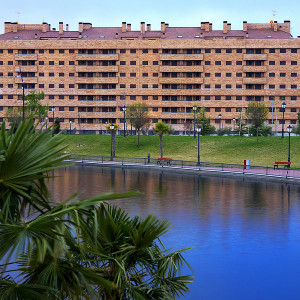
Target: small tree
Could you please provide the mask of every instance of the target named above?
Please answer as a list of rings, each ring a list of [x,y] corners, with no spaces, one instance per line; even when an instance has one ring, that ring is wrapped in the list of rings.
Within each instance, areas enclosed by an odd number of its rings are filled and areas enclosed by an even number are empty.
[[[58,118],[56,118],[54,124],[54,129],[53,127],[54,133],[55,134],[57,134],[61,131],[60,126],[60,119]]]
[[[172,130],[170,126],[169,126],[163,122],[159,122],[157,123],[156,123],[154,128],[153,129],[154,134],[155,134],[159,135],[160,151],[161,158],[163,158],[163,146],[162,139],[163,135],[168,135],[170,134]]]
[[[148,106],[143,103],[136,103],[127,107],[126,114],[126,119],[128,123],[135,127],[138,137],[138,148],[140,145],[140,133],[144,126],[145,127],[150,121],[150,120],[148,116]]]
[[[257,140],[257,142],[258,144],[259,127],[261,127],[267,119],[268,111],[268,110],[263,103],[255,102],[250,102],[248,105],[247,112],[246,110],[246,115],[249,121],[254,128],[256,132]]]
[[[25,104],[27,112],[27,116],[25,117],[32,119],[38,119],[38,121],[40,121],[44,118],[48,116],[48,112],[49,108],[50,107],[42,105],[41,100],[43,100],[45,95],[44,92],[36,92],[33,90],[28,93],[25,99],[26,100]]]
[[[111,142],[112,150],[111,148],[112,153],[111,153],[113,158],[114,156],[115,158],[115,137],[116,131],[117,131],[119,127],[118,124],[109,124],[105,127],[106,129],[106,130],[111,132]],[[109,126],[114,125],[114,129],[109,128],[111,127]]]
[[[200,125],[202,129],[201,130],[201,135],[205,136],[208,135],[213,134],[215,131],[215,127],[210,124],[210,118],[208,117],[206,117],[206,112],[204,107],[202,107],[196,114],[196,123]]]

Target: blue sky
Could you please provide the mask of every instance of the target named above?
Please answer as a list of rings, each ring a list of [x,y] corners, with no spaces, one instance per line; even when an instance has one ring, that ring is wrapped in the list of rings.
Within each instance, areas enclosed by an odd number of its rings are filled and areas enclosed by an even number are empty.
[[[5,21],[19,21],[19,23],[41,23],[44,21],[50,23],[52,27],[58,28],[58,22],[61,21],[70,25],[70,30],[77,30],[78,26],[78,22],[91,22],[95,26],[121,26],[121,22],[125,21],[132,24],[132,29],[138,29],[141,21],[152,24],[152,29],[160,29],[160,21],[164,21],[173,26],[199,26],[200,22],[205,21],[213,22],[213,29],[222,29],[222,22],[225,20],[232,23],[232,29],[242,29],[242,23],[245,19],[249,22],[265,23],[274,20],[281,22],[287,20],[291,20],[292,33],[295,38],[300,34],[299,2],[294,1],[262,0],[241,1],[236,0],[227,2],[218,0],[205,1],[163,0],[134,1],[126,0],[103,1],[91,0],[82,1],[77,0],[61,1],[54,0],[46,1],[27,0],[25,1],[16,0],[12,2],[3,0],[1,7],[0,32],[3,33],[3,25]],[[272,15],[276,10],[276,17]]]

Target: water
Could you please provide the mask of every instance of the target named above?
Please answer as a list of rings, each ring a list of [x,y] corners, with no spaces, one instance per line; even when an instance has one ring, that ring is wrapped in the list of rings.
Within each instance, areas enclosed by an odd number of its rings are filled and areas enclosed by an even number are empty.
[[[125,209],[131,215],[140,215],[155,214],[161,219],[168,219],[175,227],[163,238],[165,245],[178,249],[195,246],[195,248],[186,252],[185,256],[194,269],[196,281],[191,285],[191,291],[183,299],[224,300],[258,300],[263,299],[282,300],[300,300],[300,264],[299,260],[300,246],[300,186],[215,178],[152,172],[91,167],[80,167],[75,166],[54,172],[59,176],[50,182],[50,186],[56,199],[64,200],[76,191],[85,190],[81,197],[90,196],[109,191],[122,192],[139,189],[144,195],[130,199],[115,200],[114,203]]]

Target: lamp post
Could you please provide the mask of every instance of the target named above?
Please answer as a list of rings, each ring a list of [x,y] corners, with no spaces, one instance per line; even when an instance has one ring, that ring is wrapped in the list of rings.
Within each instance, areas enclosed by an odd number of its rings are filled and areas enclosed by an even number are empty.
[[[47,125],[48,117],[45,117],[46,123],[46,131],[47,129]]]
[[[233,118],[233,134],[234,134],[236,122],[236,118]]]
[[[133,115],[131,113],[130,117],[131,131],[131,136],[132,134],[132,125]]]
[[[198,108],[195,104],[193,107],[194,117],[194,140],[196,138],[196,134],[195,121],[195,114]]]
[[[71,120],[69,121],[70,127],[70,135],[71,133],[71,127],[72,121]]]
[[[52,109],[53,117],[53,126],[52,133],[52,137],[54,137],[54,114],[55,108],[53,105]]]
[[[126,131],[125,127],[126,119],[126,106],[124,105],[122,109],[123,109],[124,115],[124,137],[126,137]]]
[[[219,124],[219,131],[221,127],[221,124],[222,114],[219,114],[218,117],[220,121]]]
[[[110,125],[111,135],[111,153],[110,160],[113,161],[113,138],[114,130],[115,126],[112,124]]]
[[[289,140],[288,155],[288,162],[290,162],[290,134],[292,130],[292,126],[290,124],[287,128],[287,129],[289,136]],[[290,165],[288,165],[288,168],[290,168]]]
[[[201,130],[201,126],[197,126],[196,130],[198,135],[198,157],[197,166],[200,166],[200,150],[199,137]]]
[[[284,122],[285,124],[284,114],[286,106],[286,104],[284,101],[281,105],[283,114],[282,129],[282,138],[284,138]]]

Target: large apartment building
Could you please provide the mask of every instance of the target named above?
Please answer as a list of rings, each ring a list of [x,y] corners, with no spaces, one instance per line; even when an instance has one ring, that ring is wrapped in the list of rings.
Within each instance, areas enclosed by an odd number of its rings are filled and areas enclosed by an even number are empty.
[[[292,37],[290,33],[290,22],[251,23],[243,22],[242,30],[231,30],[231,24],[224,21],[222,30],[213,30],[210,22],[202,22],[199,27],[170,27],[167,23],[161,22],[161,30],[152,30],[150,24],[141,23],[138,31],[131,30],[131,24],[122,23],[122,27],[94,27],[89,23],[79,23],[78,31],[69,31],[69,26],[60,22],[57,30],[46,23],[40,24],[22,24],[5,22],[5,34],[0,35],[0,121],[4,119],[7,108],[22,105],[22,86],[26,93],[30,90],[44,91],[46,96],[44,102],[55,109],[55,118],[60,117],[62,128],[69,128],[70,120],[73,126],[95,134],[104,130],[107,123],[123,123],[123,107],[140,101],[148,105],[152,124],[162,120],[171,125],[176,132],[183,132],[193,119],[193,106],[205,107],[207,114],[211,119],[211,125],[234,127],[233,119],[244,113],[249,101],[263,101],[269,109],[269,118],[267,122],[274,127],[283,123],[281,109],[282,100],[286,103],[285,116],[285,126],[296,123],[300,97],[300,39]],[[53,122],[53,114],[50,110],[48,122]]]

